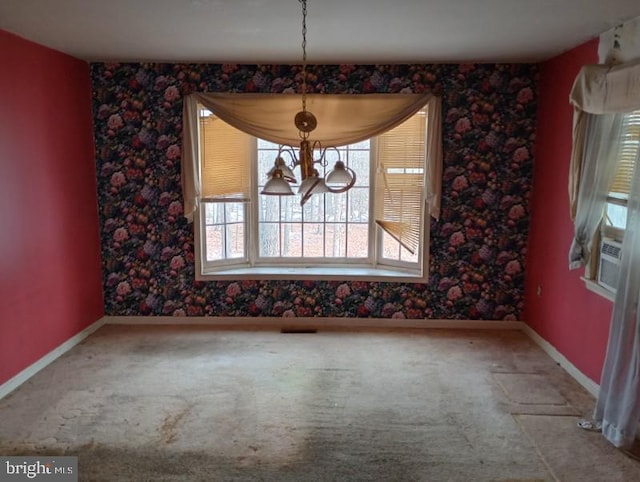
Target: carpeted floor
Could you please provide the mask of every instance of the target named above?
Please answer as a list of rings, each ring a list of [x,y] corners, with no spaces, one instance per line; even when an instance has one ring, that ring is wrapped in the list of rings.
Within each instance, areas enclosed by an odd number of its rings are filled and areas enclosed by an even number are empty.
[[[274,481],[640,481],[640,463],[609,445],[600,434],[579,429],[575,422],[591,413],[594,399],[523,334],[515,331],[405,330],[320,331],[316,334],[284,334],[267,331],[224,331],[206,327],[106,326],[46,368],[0,402],[0,455],[78,455],[80,480],[113,481],[224,481],[247,480]]]

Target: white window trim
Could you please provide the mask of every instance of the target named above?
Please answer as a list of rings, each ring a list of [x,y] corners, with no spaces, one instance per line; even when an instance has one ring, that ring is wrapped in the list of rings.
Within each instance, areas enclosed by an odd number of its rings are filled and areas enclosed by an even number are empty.
[[[425,206],[423,214],[423,245],[418,257],[417,269],[413,268],[409,269],[402,261],[386,260],[384,265],[376,263],[375,259],[365,258],[361,262],[328,264],[323,266],[309,265],[310,259],[297,259],[287,260],[286,264],[281,261],[269,265],[255,260],[253,265],[239,266],[238,260],[228,260],[228,268],[223,267],[225,261],[219,262],[215,272],[206,273],[203,258],[205,252],[203,230],[204,224],[204,209],[199,205],[196,209],[194,220],[196,272],[195,276],[197,281],[281,280],[307,280],[338,281],[346,278],[362,281],[374,281],[398,283],[427,283],[429,276],[430,218]],[[372,253],[379,249],[383,231],[375,226],[369,232]],[[252,206],[246,207],[247,224],[257,229],[257,202]],[[371,163],[370,190],[375,191],[374,163]],[[373,214],[373,196],[370,196],[369,212]],[[256,186],[257,170],[253,170],[253,181]],[[247,244],[256,242],[249,238]],[[247,245],[247,250],[253,249]],[[252,248],[257,250],[257,245]]]
[[[594,254],[585,267],[584,276],[581,278],[584,282],[587,289],[610,301],[614,302],[616,293],[606,286],[599,283],[599,273],[596,271],[599,269],[601,253],[599,243],[598,247],[594,250]],[[607,237],[615,239],[622,242],[626,229],[607,225],[603,219],[601,225],[598,240],[602,237]],[[621,198],[611,192],[607,195],[606,206],[610,203],[627,206],[627,199]],[[637,118],[639,110],[635,109],[628,113]],[[616,177],[612,182],[616,185],[618,173],[616,173]],[[597,268],[593,267],[594,263]]]
[[[584,282],[587,289],[592,292],[597,294],[602,297],[612,302],[616,301],[615,300],[615,293],[609,290],[603,286],[598,283],[597,281],[583,276],[581,278]]]
[[[198,202],[194,215],[195,258],[196,270],[195,277],[197,281],[256,280],[348,280],[414,283],[427,283],[429,270],[430,218],[426,203],[423,212],[423,224],[422,245],[416,263],[386,258],[382,261],[381,246],[383,234],[382,229],[375,225],[374,216],[374,198],[376,179],[376,162],[370,162],[369,203],[369,244],[370,248],[368,257],[360,259],[353,258],[341,263],[339,257],[333,265],[329,258],[320,258],[323,265],[313,264],[316,260],[308,258],[275,258],[272,262],[267,258],[259,258],[256,237],[252,234],[257,232],[258,226],[257,216],[258,206],[255,200],[247,205],[245,211],[245,226],[249,234],[245,238],[247,257],[217,261],[214,273],[203,260],[205,238],[202,234],[204,223],[204,210]],[[377,137],[370,140],[370,160],[377,159]],[[257,165],[258,144],[254,136],[253,163]],[[253,169],[251,176],[252,186],[257,186],[258,169]],[[425,186],[430,185],[427,178],[428,170],[425,165]],[[203,205],[207,202],[201,201]],[[253,260],[251,253],[255,256]]]
[[[423,250],[419,258],[419,263],[422,267],[422,273],[418,273],[414,270],[409,270],[399,265],[394,266],[390,263],[383,266],[374,263],[364,264],[358,264],[352,263],[321,266],[309,266],[308,260],[300,260],[300,262],[278,265],[268,265],[241,266],[231,261],[228,268],[220,268],[214,273],[204,271],[204,265],[201,261],[204,252],[201,228],[204,211],[197,207],[195,219],[200,223],[196,227],[194,222],[195,240],[195,253],[196,271],[195,276],[197,281],[258,280],[341,280],[375,281],[414,283],[426,283],[428,279],[430,255],[422,255],[429,251],[430,225],[426,212],[425,217],[423,239]]]

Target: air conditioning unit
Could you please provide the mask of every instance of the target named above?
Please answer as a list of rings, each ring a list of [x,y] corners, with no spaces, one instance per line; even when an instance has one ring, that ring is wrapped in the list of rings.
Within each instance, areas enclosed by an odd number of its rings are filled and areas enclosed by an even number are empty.
[[[620,269],[621,242],[608,238],[603,238],[601,242],[600,251],[598,271],[598,284],[615,293]]]

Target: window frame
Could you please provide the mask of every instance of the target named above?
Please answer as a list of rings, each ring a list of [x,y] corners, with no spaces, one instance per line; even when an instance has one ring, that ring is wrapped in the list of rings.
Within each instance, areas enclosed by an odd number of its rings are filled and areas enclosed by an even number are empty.
[[[249,256],[253,255],[253,266],[259,268],[270,267],[307,268],[311,266],[319,268],[339,268],[345,266],[351,266],[355,268],[367,267],[369,268],[373,266],[377,257],[375,251],[370,248],[376,246],[372,242],[375,227],[372,222],[375,187],[374,181],[375,165],[373,155],[374,151],[372,147],[374,140],[370,138],[368,151],[369,157],[369,183],[368,188],[369,218],[366,224],[368,233],[368,256],[359,258],[353,257],[272,257],[260,256],[260,250],[257,241],[253,247],[254,251]],[[257,158],[252,173],[253,190],[257,195],[255,201],[251,203],[252,217],[252,224],[248,232],[253,234],[252,239],[257,239],[260,231],[258,182],[259,164]],[[276,199],[286,197],[297,203],[300,199],[298,195],[292,196],[272,196]],[[414,265],[408,268],[413,271],[418,269]],[[348,226],[350,222],[335,222]],[[295,193],[298,186],[293,185],[292,188]],[[325,196],[332,196],[336,194],[326,193]],[[295,222],[304,226],[305,222]],[[256,155],[260,147],[256,147]],[[358,188],[357,184],[353,188]],[[334,258],[336,262],[331,262]]]
[[[377,160],[377,137],[370,138],[369,155],[369,219],[368,223],[369,255],[365,258],[346,258],[350,261],[345,263],[345,258],[336,258],[335,263],[325,261],[329,258],[300,258],[264,260],[258,257],[257,233],[258,225],[258,168],[251,169],[251,180],[253,197],[251,201],[245,203],[244,217],[245,231],[245,257],[208,262],[203,258],[206,252],[205,221],[205,205],[214,201],[200,199],[194,215],[194,222],[196,281],[227,280],[342,280],[346,277],[353,280],[416,283],[424,283],[428,280],[430,235],[430,218],[425,200],[423,199],[421,244],[417,251],[418,257],[417,262],[410,262],[385,258],[382,243],[384,232],[375,222],[375,195]],[[258,139],[252,136],[252,165],[258,167]],[[425,189],[429,184],[427,164],[426,160],[423,174]],[[425,132],[425,150],[428,140],[428,132]],[[422,110],[427,111],[426,105]],[[317,262],[323,260],[322,264]]]
[[[589,290],[613,302],[615,299],[615,292],[603,285],[599,281],[600,273],[598,272],[602,255],[601,250],[601,242],[603,238],[609,238],[622,243],[626,230],[626,219],[624,228],[608,225],[606,221],[608,206],[613,205],[628,207],[628,193],[616,192],[610,190],[607,195],[606,199],[598,236],[596,239],[597,245],[593,251],[594,255],[585,268],[584,275],[582,279]],[[640,125],[638,118],[640,115],[640,110],[634,110],[623,114],[635,117],[636,122],[632,125],[638,129]],[[619,182],[618,177],[621,163],[619,158],[616,168],[616,174],[612,182],[612,186]],[[638,156],[640,153],[640,138],[635,141],[637,144],[634,164],[638,162]]]

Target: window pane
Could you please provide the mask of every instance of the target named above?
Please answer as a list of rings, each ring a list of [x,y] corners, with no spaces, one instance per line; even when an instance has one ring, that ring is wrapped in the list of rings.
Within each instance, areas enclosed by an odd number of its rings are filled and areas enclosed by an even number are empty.
[[[303,207],[303,214],[305,222],[324,222],[324,196],[320,195],[313,195],[307,202]],[[298,199],[297,195],[295,199]]]
[[[282,214],[280,220],[285,222],[288,221],[295,221],[302,222],[302,208],[300,205],[300,201],[299,196],[281,196],[280,198]]]
[[[205,211],[205,225],[209,225],[214,223],[214,217],[213,212],[211,208],[211,204],[203,204]]]
[[[368,222],[369,218],[369,188],[362,188],[354,187],[348,192],[349,203],[348,222]]]
[[[295,184],[291,183],[292,190],[294,194],[298,194],[298,189],[302,180],[302,177],[301,170],[300,166],[296,166],[292,171],[297,182]],[[290,168],[290,164],[289,159],[285,159],[285,160],[289,166]]]
[[[224,226],[222,225],[217,225],[213,226],[208,226],[205,228],[206,240],[206,261],[213,261],[225,259],[224,254],[223,236]]]
[[[347,193],[333,194],[325,194],[326,213],[325,216],[327,222],[346,222],[347,208]]]
[[[267,175],[266,174],[268,171],[272,166],[266,169],[260,169],[257,174],[257,181],[258,187],[257,192],[260,193],[269,179]]]
[[[327,164],[326,172],[332,170],[336,162],[341,158],[344,162],[346,158],[346,150],[343,148],[337,150],[331,149],[326,151],[325,155],[325,159]]]
[[[225,212],[226,216],[226,222],[229,223],[243,222],[244,218],[244,203],[234,202],[229,202],[224,204],[226,210]]]
[[[611,203],[607,203],[606,210],[606,225],[621,229],[626,229],[627,207],[625,206]]]
[[[347,243],[347,256],[357,258],[366,258],[368,255],[368,224],[349,224],[347,236],[348,236]]]
[[[383,231],[382,240],[382,256],[387,259],[396,260],[400,260],[400,246],[399,242],[389,235],[387,232]]]
[[[266,172],[272,169],[279,150],[279,145],[260,139],[251,139],[251,145],[257,145],[257,151],[241,157],[233,157],[234,161],[224,164],[232,167],[241,159],[251,159],[260,174],[250,176],[257,205],[251,206],[251,213],[244,211],[252,205],[238,202],[216,203],[202,203],[204,222],[199,231],[204,235],[206,260],[210,263],[207,267],[212,267],[219,261],[221,266],[242,265],[252,266],[256,259],[259,265],[302,265],[302,258],[315,258],[314,265],[343,263],[353,259],[355,264],[363,263],[370,258],[376,262],[385,257],[387,265],[397,265],[396,261],[415,264],[420,256],[411,254],[389,235],[378,232],[373,219],[374,209],[371,189],[376,161],[371,159],[370,140],[325,151],[322,164],[313,164],[323,178],[332,170],[338,158],[356,173],[357,181],[354,187],[345,193],[314,194],[304,206],[300,206],[300,196],[263,196],[258,194],[268,180]],[[400,169],[404,176],[424,177],[424,164],[404,162],[403,147],[406,151],[407,142],[399,140],[401,153],[390,157],[397,162],[385,163],[387,169]],[[290,186],[296,194],[301,181],[300,166],[293,170],[299,182]],[[287,164],[292,162],[291,156],[284,151],[282,156]],[[369,239],[375,230],[377,241],[370,246]],[[394,198],[401,201],[406,191],[401,190]],[[320,152],[314,151],[314,159],[320,159]],[[378,247],[383,255],[374,252]],[[253,225],[247,224],[250,217]],[[411,148],[411,152],[420,150]]]
[[[346,257],[346,228],[344,224],[332,224],[326,224],[325,241],[326,245],[325,252],[326,257]]]
[[[259,198],[259,202],[258,211],[259,209],[258,218],[259,222],[270,221],[279,221],[280,217],[280,196],[273,196],[261,195]]]
[[[272,142],[257,138],[258,145],[258,149],[278,149],[278,145]]]
[[[277,151],[268,151],[258,150],[258,176],[257,178],[259,187],[262,187],[268,181],[267,173],[270,169],[274,167],[275,159],[277,155]]]
[[[208,225],[217,224],[221,224],[225,222],[225,203],[204,203],[205,209],[205,223]]]
[[[278,223],[261,223],[259,226],[259,255],[266,257],[275,257],[280,256],[280,248],[279,225]]]
[[[331,193],[313,195],[304,206],[300,206],[300,196],[259,196],[258,217],[260,233],[259,256],[284,257],[346,257],[347,249],[356,258],[368,257],[369,189],[369,174],[370,164],[369,141],[358,142],[358,149],[351,146],[344,146],[326,151],[324,160],[327,166],[315,165],[321,177],[331,170],[339,158],[348,166],[355,170],[358,178],[357,187],[346,193],[335,194]],[[258,160],[260,169],[265,172],[272,168],[277,152],[277,146],[258,139]],[[352,246],[346,241],[353,223],[354,228]],[[300,170],[298,166],[293,173],[301,180]],[[313,156],[319,160],[320,152],[315,151]],[[296,193],[299,184],[291,186]],[[260,180],[261,187],[266,182],[266,178]],[[289,161],[285,154],[285,161]]]
[[[370,186],[370,168],[369,151],[351,151],[348,163],[348,167],[354,170],[356,174],[356,186]]]
[[[302,257],[302,226],[298,223],[283,223],[281,226],[282,252],[282,257]]]
[[[306,223],[303,225],[304,247],[303,245],[304,253],[304,257],[324,257],[324,225],[319,223]]]
[[[244,223],[235,223],[226,225],[226,238],[227,258],[242,258],[245,256],[244,233]]]
[[[401,246],[400,247],[400,259],[403,261],[416,263],[418,260],[418,251],[416,250],[415,254],[411,254],[407,249]]]
[[[351,145],[349,146],[355,149],[363,149],[367,150],[370,149],[370,139],[369,141],[368,139]]]

